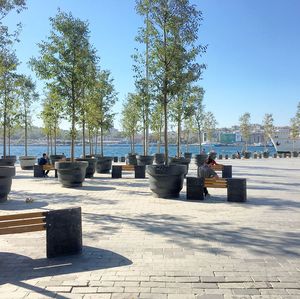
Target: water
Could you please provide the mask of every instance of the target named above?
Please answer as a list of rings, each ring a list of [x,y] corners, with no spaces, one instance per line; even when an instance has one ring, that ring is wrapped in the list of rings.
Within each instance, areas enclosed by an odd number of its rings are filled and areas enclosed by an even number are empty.
[[[117,157],[126,156],[130,151],[130,144],[110,144],[104,146],[104,155],[107,156],[119,156]],[[227,154],[230,156],[238,151],[241,153],[243,149],[242,146],[203,146],[203,147],[207,153],[211,150],[213,150],[218,154],[216,155],[222,154],[223,156]],[[41,157],[42,153],[47,152],[47,146],[37,145],[28,146],[28,155],[30,156]],[[15,155],[18,157],[24,155],[24,146],[17,145],[15,146],[11,146],[10,155]],[[64,153],[67,157],[70,156],[70,146],[57,146],[56,154],[60,154]],[[263,152],[265,147],[261,146],[248,146],[248,151],[252,152]],[[199,145],[189,145],[189,151],[194,155],[199,153]],[[169,156],[175,156],[177,151],[176,145],[169,145]],[[80,157],[82,153],[82,146],[75,146],[75,157]],[[149,149],[149,154],[151,155],[157,152],[157,148],[156,144],[152,144]],[[135,152],[139,154],[143,154],[143,149],[142,145],[135,145]],[[276,152],[274,147],[269,147],[267,148],[271,156]],[[186,152],[186,146],[182,146],[181,149],[182,152]],[[3,148],[4,147],[0,146],[0,155],[4,154],[3,153]],[[87,146],[86,150],[86,154],[89,154],[89,149]],[[161,152],[164,152],[164,148],[161,146]]]

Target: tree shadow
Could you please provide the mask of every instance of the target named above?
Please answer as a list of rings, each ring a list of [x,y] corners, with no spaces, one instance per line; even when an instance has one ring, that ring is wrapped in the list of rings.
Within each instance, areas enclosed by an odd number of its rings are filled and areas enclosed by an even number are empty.
[[[67,298],[63,296],[59,296],[54,292],[45,289],[34,284],[34,286],[24,282],[24,280],[68,274],[78,273],[82,272],[120,267],[131,265],[132,261],[121,255],[111,251],[94,247],[84,246],[83,251],[81,255],[73,255],[56,258],[46,259],[48,258],[36,259],[32,259],[26,256],[5,252],[0,252],[0,270],[1,268],[0,285],[10,283],[35,292],[52,297],[59,298]]]
[[[174,243],[181,247],[197,250],[202,250],[210,252],[217,249],[219,254],[231,255],[235,248],[242,248],[256,254],[263,255],[278,255],[300,257],[300,235],[296,232],[287,232],[281,234],[268,228],[264,229],[244,226],[238,227],[229,222],[219,221],[212,222],[207,223],[203,222],[196,223],[190,220],[189,216],[177,216],[166,214],[159,214],[147,213],[134,217],[130,217],[111,215],[102,215],[90,213],[84,213],[85,221],[96,224],[106,228],[101,230],[101,236],[110,236],[118,233],[124,223],[130,226],[152,234],[160,235],[167,239],[170,243]],[[86,237],[94,238],[96,233],[92,232],[87,232]],[[221,246],[215,247],[208,246],[212,243],[222,244]],[[209,242],[209,244],[205,243],[199,244],[198,239]],[[99,229],[96,234],[99,236]],[[247,209],[249,207],[243,206]]]

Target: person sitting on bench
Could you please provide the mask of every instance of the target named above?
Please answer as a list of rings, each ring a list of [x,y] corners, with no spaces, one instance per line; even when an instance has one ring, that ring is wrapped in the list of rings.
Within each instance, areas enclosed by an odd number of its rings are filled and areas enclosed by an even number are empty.
[[[38,159],[38,165],[42,165],[40,166],[44,165],[49,164],[49,161],[46,153],[43,153],[42,157]],[[44,177],[48,177],[49,170],[45,171],[44,169],[43,171],[43,175]]]
[[[208,178],[219,178],[218,174],[211,168],[211,166],[216,164],[216,162],[210,157],[209,157],[202,166],[199,167],[199,173],[198,171],[199,177]],[[205,198],[206,197],[209,196],[210,196],[206,187],[203,188]]]

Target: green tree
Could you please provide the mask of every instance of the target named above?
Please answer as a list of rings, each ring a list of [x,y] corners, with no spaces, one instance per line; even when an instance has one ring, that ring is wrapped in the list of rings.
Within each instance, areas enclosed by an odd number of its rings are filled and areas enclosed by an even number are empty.
[[[264,138],[265,144],[264,148],[265,152],[266,150],[267,143],[270,138],[273,134],[275,129],[273,123],[274,122],[273,115],[271,114],[266,113],[263,120]]]
[[[158,101],[154,107],[152,114],[150,126],[154,136],[157,142],[157,153],[160,153],[162,140],[163,120],[163,108],[161,102]]]
[[[59,11],[55,17],[50,19],[52,29],[47,40],[38,44],[40,51],[40,57],[31,59],[30,64],[40,78],[48,81],[55,89],[63,104],[63,108],[67,115],[71,123],[71,160],[74,161],[74,153],[76,133],[76,125],[80,115],[82,102],[80,101],[84,95],[84,89],[89,79],[89,67],[96,58],[95,51],[91,46],[89,42],[89,34],[88,23],[73,17],[71,13],[67,14]]]
[[[149,72],[151,73],[152,81],[155,85],[155,90],[158,95],[156,98],[160,100],[163,106],[164,124],[165,162],[168,165],[168,104],[182,89],[182,83],[194,81],[198,79],[204,66],[195,62],[196,57],[206,49],[200,46],[196,46],[197,35],[201,18],[201,12],[197,11],[195,6],[189,4],[189,0],[153,0],[147,10],[137,11],[140,15],[148,17],[149,58],[152,62],[149,66]],[[147,6],[148,0],[142,0],[138,2],[142,5]]]
[[[199,153],[201,153],[202,149],[202,141],[203,143],[202,137],[204,126],[204,110],[205,106],[203,104],[204,93],[205,93],[203,88],[199,87],[194,87],[192,91],[191,96],[193,99],[193,103],[194,117],[195,125],[197,129],[198,135],[199,149]]]
[[[140,129],[138,125],[139,119],[139,110],[137,104],[140,100],[139,95],[131,93],[129,93],[126,100],[123,105],[122,113],[122,117],[121,121],[124,135],[130,139],[131,153],[134,154],[135,152],[135,138]]]
[[[113,107],[117,99],[117,94],[115,90],[111,76],[109,71],[105,70],[103,71],[99,71],[97,75],[96,81],[93,92],[92,97],[91,103],[89,111],[89,119],[96,129],[97,133],[100,129],[100,146],[101,156],[104,156],[103,143],[104,138],[104,134],[110,130],[113,126],[113,120],[115,115],[112,111],[112,107]]]
[[[28,142],[28,130],[31,124],[31,111],[30,109],[33,102],[38,100],[38,95],[36,91],[36,87],[35,84],[30,77],[23,75],[21,75],[18,79],[18,93],[20,104],[20,124],[21,126],[24,130],[24,152],[25,156],[27,156]]]
[[[17,76],[16,69],[18,64],[18,60],[14,52],[7,49],[7,51],[0,51],[1,59],[0,82],[0,118],[1,124],[3,128],[3,156],[6,157],[6,146],[7,136],[10,136],[11,129],[13,125],[12,121],[15,119],[18,107],[18,102],[16,96],[18,74]]]
[[[290,121],[291,131],[290,129],[290,134],[292,138],[293,142],[293,151],[295,151],[295,141],[299,136],[299,123],[297,118],[296,116],[290,119]]]
[[[215,117],[212,112],[207,112],[204,117],[204,129],[206,132],[206,134],[207,140],[211,142],[213,138],[213,134],[215,130],[217,125],[217,121],[216,121]]]
[[[243,140],[245,143],[245,150],[247,153],[248,149],[248,144],[250,136],[250,128],[251,130],[250,117],[251,117],[250,113],[246,112],[248,113],[244,113],[239,119],[240,125],[240,129]]]

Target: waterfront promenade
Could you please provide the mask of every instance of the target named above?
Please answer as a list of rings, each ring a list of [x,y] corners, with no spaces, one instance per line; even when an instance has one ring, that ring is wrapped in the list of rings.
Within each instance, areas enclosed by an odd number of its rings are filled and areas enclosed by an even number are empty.
[[[190,202],[185,200],[185,184],[179,199],[160,199],[153,197],[149,189],[147,179],[133,179],[133,173],[125,174],[122,179],[111,179],[111,174],[96,174],[94,179],[86,179],[82,188],[70,189],[62,188],[51,172],[49,178],[33,178],[33,171],[23,171],[18,167],[8,202],[0,205],[0,215],[82,206],[83,255],[51,259],[46,258],[44,232],[0,236],[0,298],[69,298],[134,299],[138,298],[169,299],[219,299],[240,298],[247,299],[282,298],[300,299],[300,158],[224,160],[220,162],[233,165],[233,177],[247,178],[247,203],[227,203],[225,189],[210,189],[211,198],[201,202]],[[188,175],[196,175],[196,165],[192,162]],[[33,203],[25,203],[26,198],[32,199]]]

